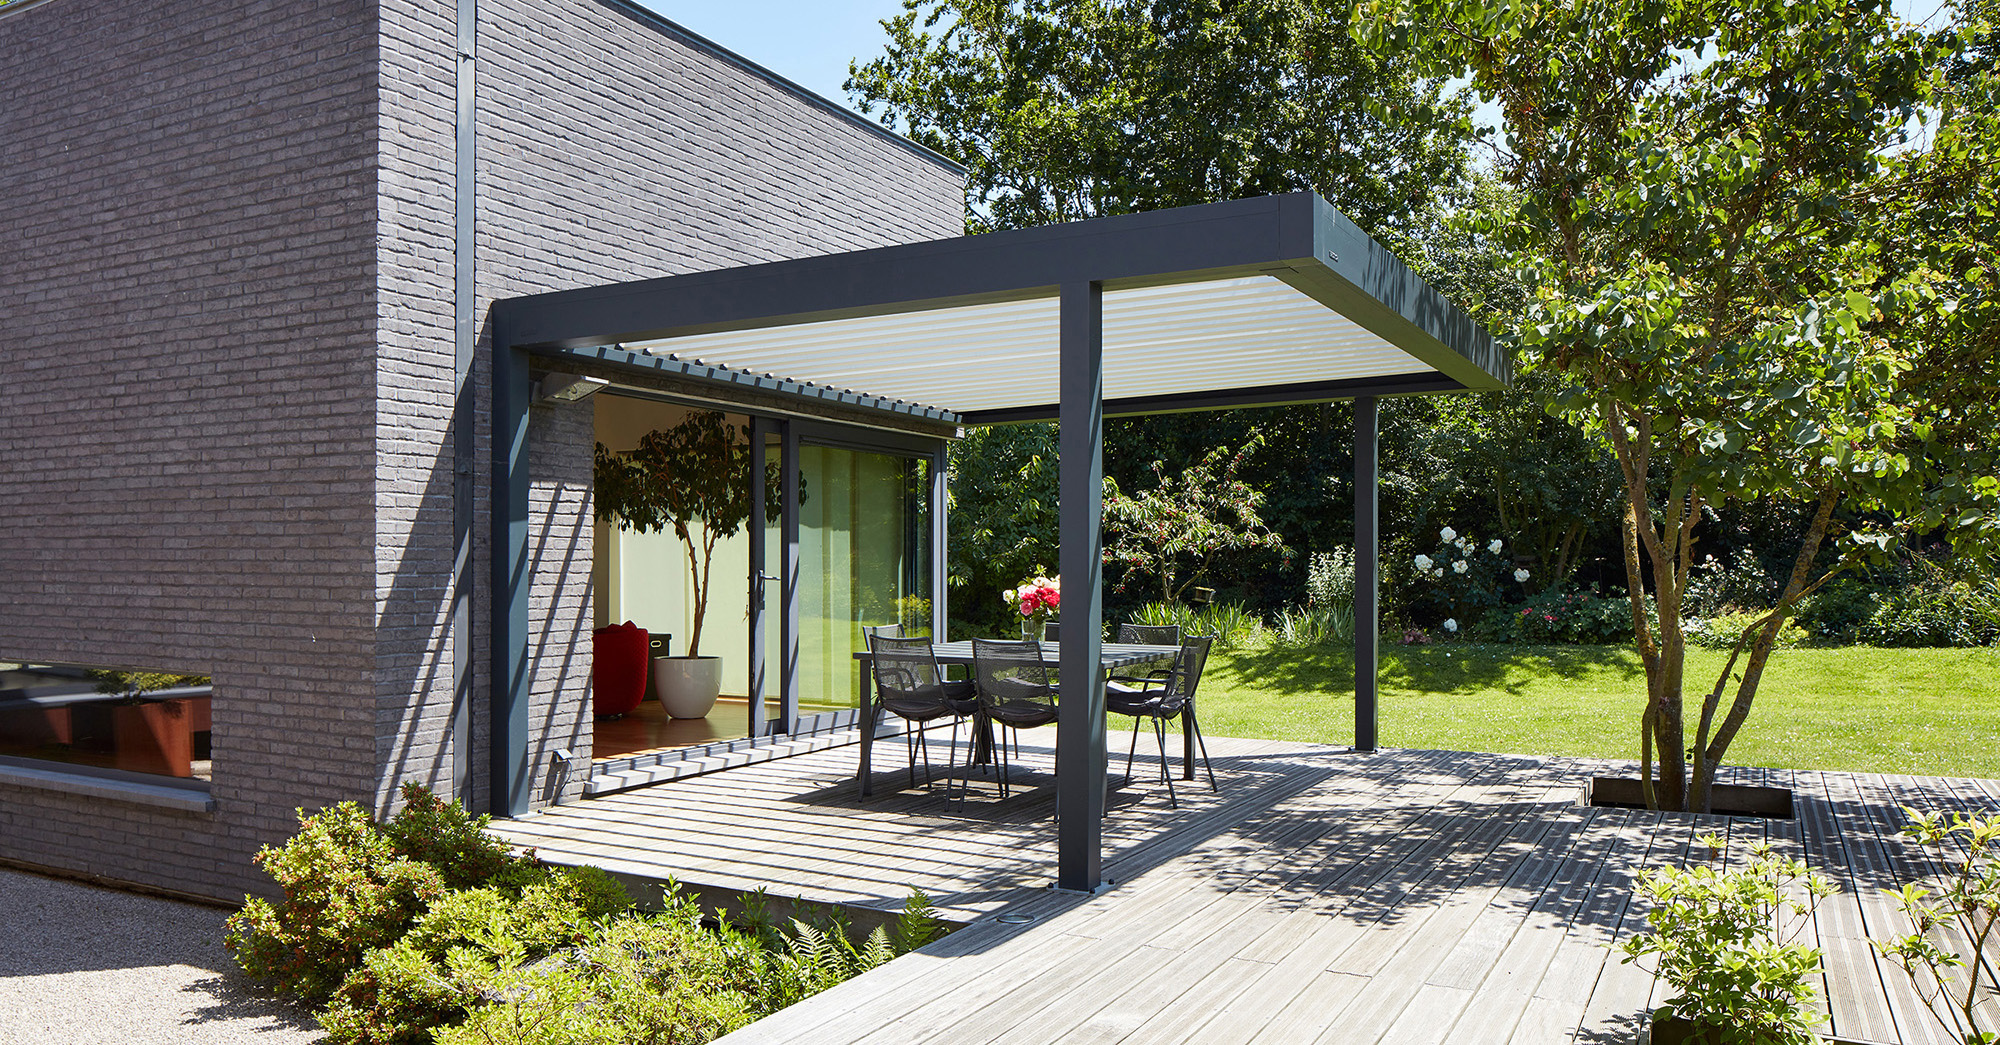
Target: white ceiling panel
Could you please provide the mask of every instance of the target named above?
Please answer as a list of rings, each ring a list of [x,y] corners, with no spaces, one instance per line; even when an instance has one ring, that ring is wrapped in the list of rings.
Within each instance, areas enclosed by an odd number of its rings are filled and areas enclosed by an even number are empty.
[[[660,355],[942,408],[960,414],[1051,405],[1058,400],[1057,299],[1049,298],[675,338],[625,346]],[[1271,276],[1256,276],[1107,292],[1104,297],[1104,397],[1113,400],[1241,387],[1429,373],[1433,368]]]

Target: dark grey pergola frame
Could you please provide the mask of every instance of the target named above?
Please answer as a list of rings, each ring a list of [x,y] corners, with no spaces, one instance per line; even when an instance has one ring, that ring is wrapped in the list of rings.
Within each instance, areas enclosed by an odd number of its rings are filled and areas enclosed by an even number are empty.
[[[540,357],[637,372],[664,373],[726,393],[733,389],[822,399],[920,422],[980,424],[1055,417],[1060,423],[1060,570],[1069,596],[1060,623],[1062,678],[1095,680],[1088,687],[1067,687],[1056,742],[1064,752],[1058,779],[1058,887],[1088,891],[1100,886],[1106,766],[1101,639],[1101,492],[1104,418],[1109,415],[1356,400],[1356,749],[1375,749],[1377,636],[1376,396],[1505,387],[1511,363],[1484,330],[1314,193],[1296,193],[506,299],[494,304],[492,680],[492,780],[495,811],[514,816],[528,811],[528,541],[527,421],[530,359]],[[967,414],[624,350],[626,342],[1052,297],[1060,301],[1058,398],[1049,403]],[[1102,400],[1104,291],[1251,276],[1273,276],[1420,360],[1434,372],[1332,381],[1259,384],[1256,377],[1218,365],[1214,389],[1109,402]]]

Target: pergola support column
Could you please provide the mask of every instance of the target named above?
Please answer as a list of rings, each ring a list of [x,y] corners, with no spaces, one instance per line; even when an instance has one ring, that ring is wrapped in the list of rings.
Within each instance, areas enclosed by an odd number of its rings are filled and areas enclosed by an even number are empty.
[[[1106,773],[1104,678],[1100,663],[1102,616],[1101,576],[1103,443],[1102,368],[1102,284],[1078,281],[1061,284],[1059,324],[1059,567],[1064,589],[1059,628],[1062,695],[1058,728],[1058,888],[1093,892],[1101,882]]]
[[[1379,551],[1378,427],[1377,400],[1371,396],[1353,400],[1355,428],[1354,459],[1355,485],[1355,579],[1354,590],[1355,750],[1374,751],[1377,746],[1377,693],[1379,658]]]
[[[528,430],[531,387],[528,354],[512,347],[504,326],[496,324],[493,339],[493,461],[491,521],[492,606],[490,655],[489,810],[497,816],[512,817],[527,813],[531,804],[527,761],[530,693],[527,648],[530,572],[528,567],[529,481]]]

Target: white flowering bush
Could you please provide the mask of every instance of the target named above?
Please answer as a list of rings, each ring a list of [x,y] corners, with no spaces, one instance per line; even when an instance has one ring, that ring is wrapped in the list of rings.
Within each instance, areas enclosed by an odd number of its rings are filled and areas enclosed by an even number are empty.
[[[1527,569],[1518,567],[1506,553],[1504,540],[1498,539],[1482,542],[1447,527],[1439,531],[1440,546],[1432,551],[1414,555],[1411,561],[1415,573],[1418,608],[1432,619],[1441,619],[1440,628],[1453,635],[1481,620],[1488,611],[1525,596],[1524,587],[1532,576]]]

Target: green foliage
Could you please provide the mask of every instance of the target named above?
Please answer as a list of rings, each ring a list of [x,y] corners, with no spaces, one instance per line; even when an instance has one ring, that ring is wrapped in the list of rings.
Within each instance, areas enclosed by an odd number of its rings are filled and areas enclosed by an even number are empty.
[[[1793,618],[1800,627],[1818,639],[1831,642],[1849,642],[1858,640],[1860,627],[1876,613],[1883,590],[1879,586],[1852,575],[1845,575],[1835,578],[1825,586],[1800,601]]]
[[[348,976],[320,1016],[331,1045],[397,1045],[428,1042],[433,1028],[458,1022],[479,999],[477,981],[488,971],[513,966],[587,943],[608,917],[629,909],[630,901],[618,880],[597,868],[562,868],[536,864],[517,890],[488,887],[454,891],[437,900],[395,945],[369,952],[362,967]]]
[[[99,693],[131,693],[210,685],[210,676],[159,672],[100,669],[91,669],[86,672]]]
[[[380,829],[398,855],[436,867],[448,888],[462,889],[492,880],[510,860],[510,846],[483,833],[491,817],[485,814],[473,816],[458,801],[445,801],[420,784],[406,782],[401,789],[403,805]]]
[[[1412,557],[1412,565],[1422,597],[1420,605],[1429,611],[1429,620],[1442,621],[1446,631],[1458,631],[1519,594],[1531,575],[1504,553],[1504,541],[1497,539],[1482,543],[1447,526],[1439,532],[1440,544]]]
[[[1281,609],[1264,634],[1273,645],[1286,648],[1300,648],[1353,642],[1355,624],[1352,602],[1345,604],[1315,605],[1291,609]]]
[[[1871,645],[1890,647],[1971,647],[1992,645],[2000,641],[2000,587],[1990,579],[1978,585],[1965,581],[1950,582],[1937,578],[1881,595],[1872,614],[1855,628],[1855,637]]]
[[[1820,951],[1795,940],[1809,926],[1817,902],[1833,892],[1831,884],[1798,861],[1779,858],[1768,844],[1755,845],[1745,866],[1727,870],[1726,842],[1717,834],[1700,837],[1720,866],[1642,868],[1636,876],[1636,888],[1653,903],[1646,916],[1651,930],[1622,944],[1626,962],[1648,962],[1673,995],[1655,1012],[1655,1019],[1671,1016],[1699,1025],[1731,1028],[1736,1040],[1772,1045],[1818,1045],[1812,1027],[1826,1018],[1810,1006],[1820,974]]]
[[[1288,563],[1292,554],[1278,534],[1268,529],[1259,513],[1265,497],[1239,476],[1246,459],[1264,445],[1264,437],[1254,432],[1239,450],[1219,446],[1177,476],[1167,476],[1163,462],[1153,463],[1154,486],[1129,496],[1121,492],[1114,481],[1107,480],[1103,504],[1104,562],[1124,567],[1120,589],[1137,576],[1156,578],[1163,602],[1179,603],[1184,592],[1205,574],[1220,553],[1258,548],[1274,552]]]
[[[1018,614],[1010,613],[1000,594],[1023,578],[1046,573],[1057,560],[1057,510],[1056,427],[1051,424],[1026,424],[973,428],[949,448],[948,568],[949,614],[956,635],[966,633],[1018,638]]]
[[[444,895],[447,886],[437,868],[398,854],[391,840],[376,828],[360,805],[348,801],[316,814],[299,813],[300,832],[280,846],[260,849],[255,861],[280,884],[285,897],[277,906],[252,897],[228,921],[227,945],[247,974],[314,1004],[326,1000],[371,949],[387,946],[403,934],[427,905]]]
[[[1913,822],[1902,831],[1921,845],[1942,851],[1950,868],[1934,890],[1913,882],[1894,890],[1885,890],[1911,924],[1912,934],[1871,941],[1877,950],[1906,973],[1912,985],[1946,1032],[1970,1045],[1993,1045],[2000,1040],[2000,1026],[1994,1023],[1992,1001],[2000,995],[2000,985],[1980,975],[1980,955],[1990,954],[1989,942],[2000,938],[2000,817],[1928,814],[1904,807]]]
[[[1681,629],[1696,530],[1726,503],[1811,505],[1774,606],[1782,613],[1820,580],[1912,531],[1940,531],[1970,553],[2000,536],[2000,476],[1989,432],[2000,427],[2000,352],[1993,351],[1991,250],[2000,185],[1990,62],[1952,80],[1966,36],[1927,32],[1895,18],[1882,0],[1825,0],[1728,8],[1687,2],[1569,6],[1465,5],[1442,0],[1370,0],[1358,6],[1353,29],[1373,47],[1416,56],[1430,73],[1467,76],[1475,92],[1496,102],[1507,126],[1497,172],[1517,194],[1490,199],[1480,226],[1530,293],[1512,333],[1531,372],[1544,375],[1544,405],[1591,434],[1617,463],[1627,495],[1626,587],[1653,590],[1658,618],[1633,636],[1649,675],[1641,745],[1650,788],[1653,751],[1661,761],[1653,801],[1666,808],[1704,808],[1713,774],[1747,716],[1775,635],[1763,636],[1719,674],[1697,709],[1682,709],[1687,647]],[[1917,135],[1919,115],[1939,118],[1928,138]]]
[[[1243,605],[1235,603],[1220,603],[1198,608],[1190,605],[1155,602],[1142,605],[1129,616],[1130,623],[1153,626],[1178,625],[1183,635],[1214,635],[1216,649],[1233,649],[1253,644],[1260,638],[1263,629],[1262,622]]]
[[[674,427],[647,433],[634,450],[621,452],[596,444],[593,493],[599,520],[616,521],[640,533],[671,529],[683,545],[695,591],[693,622],[687,644],[687,657],[699,656],[699,645],[709,597],[713,552],[719,541],[737,534],[750,515],[753,476],[761,465],[765,480],[764,494],[768,499],[780,484],[776,464],[765,460],[764,448],[750,446],[748,440],[718,412],[694,411]]]
[[[539,962],[504,963],[492,969],[463,950],[451,953],[452,972],[490,1001],[472,1008],[463,1024],[441,1028],[434,1039],[441,1045],[617,1045],[639,1042],[678,1045],[702,1044],[755,1020],[761,952],[750,938],[704,930],[695,906],[681,901],[659,915],[618,918],[585,945]]]
[[[1722,613],[1704,620],[1690,622],[1686,629],[1687,640],[1692,644],[1705,649],[1728,650],[1735,648],[1745,632],[1765,619],[1767,613],[1752,611]],[[1809,639],[1809,634],[1792,620],[1785,620],[1771,648],[1786,649],[1797,647]]]
[[[1466,157],[1459,127],[1436,118],[1462,119],[1466,107],[1444,97],[1440,83],[1419,81],[1405,60],[1366,51],[1346,39],[1348,5],[1287,0],[1176,0],[1143,4],[1098,0],[1057,0],[1027,5],[991,0],[905,0],[905,13],[887,21],[887,53],[851,67],[847,88],[864,114],[882,109],[886,123],[968,167],[967,198],[973,232],[1316,188],[1365,228],[1378,231],[1428,209],[1460,180]]]
[[[1351,615],[1355,583],[1355,560],[1353,550],[1348,547],[1336,547],[1330,551],[1312,553],[1308,561],[1307,604],[1310,608],[1347,606]]]
[[[1627,597],[1600,597],[1566,586],[1559,586],[1535,595],[1519,606],[1499,608],[1488,612],[1476,633],[1497,641],[1535,645],[1553,643],[1596,645],[1614,642],[1631,635],[1633,613]]]

